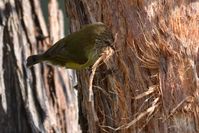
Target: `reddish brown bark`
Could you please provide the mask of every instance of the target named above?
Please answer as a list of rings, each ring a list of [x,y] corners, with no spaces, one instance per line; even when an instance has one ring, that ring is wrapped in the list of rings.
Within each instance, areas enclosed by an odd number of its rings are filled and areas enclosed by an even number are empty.
[[[197,64],[197,53],[199,32],[197,20],[199,17],[199,12],[197,8],[199,3],[196,1],[161,1],[145,1],[117,0],[113,1],[109,0],[67,0],[66,5],[70,21],[72,31],[79,29],[80,25],[97,21],[101,21],[111,28],[114,34],[118,34],[117,42],[115,46],[116,50],[111,60],[105,65],[99,68],[100,73],[96,74],[93,86],[95,107],[97,114],[98,121],[94,121],[93,116],[88,105],[88,84],[89,74],[86,70],[78,73],[80,83],[79,88],[80,116],[81,124],[85,132],[117,132],[130,133],[134,132],[159,133],[193,132],[194,133],[198,132],[198,88],[198,79],[196,70]],[[100,72],[111,68],[113,74],[104,74]]]

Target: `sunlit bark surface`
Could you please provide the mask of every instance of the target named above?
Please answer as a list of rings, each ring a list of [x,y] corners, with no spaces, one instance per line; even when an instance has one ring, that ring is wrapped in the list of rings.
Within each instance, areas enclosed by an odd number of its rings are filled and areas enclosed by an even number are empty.
[[[63,13],[59,10],[58,5],[56,0],[50,0],[48,4],[49,10],[49,20],[48,29],[44,19],[43,14],[38,0],[1,0],[0,3],[0,74],[0,132],[5,133],[37,133],[41,132],[56,133],[64,132],[72,133],[80,132],[80,128],[78,124],[78,109],[77,98],[74,91],[72,79],[75,80],[73,71],[51,66],[44,64],[38,64],[31,68],[26,68],[26,58],[33,54],[41,53],[51,45],[62,37],[63,37]]]

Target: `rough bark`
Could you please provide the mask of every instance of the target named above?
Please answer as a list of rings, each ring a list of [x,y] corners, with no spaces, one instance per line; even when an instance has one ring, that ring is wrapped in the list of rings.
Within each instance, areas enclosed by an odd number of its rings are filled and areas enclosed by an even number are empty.
[[[199,16],[199,12],[198,8],[199,4],[197,1],[183,1],[179,0],[175,1],[170,0],[166,1],[162,0],[139,1],[125,0],[66,0],[67,13],[70,19],[71,31],[78,30],[81,25],[87,23],[91,23],[97,21],[101,21],[111,28],[114,34],[118,33],[118,38],[115,45],[116,51],[110,61],[99,68],[99,73],[96,74],[93,86],[95,109],[98,120],[95,119],[88,102],[88,92],[89,72],[86,70],[78,72],[78,78],[80,83],[78,85],[79,96],[80,120],[83,132],[113,132],[130,133],[134,132],[147,133],[176,133],[180,132],[185,133],[190,132],[195,133],[199,132],[198,122],[199,123],[198,91],[199,87],[198,82],[198,64],[199,60],[198,55],[198,49],[199,25],[198,20]],[[112,70],[112,74],[103,73],[107,68]]]
[[[26,68],[26,58],[31,55],[43,52],[45,50],[56,41],[63,37],[63,16],[58,7],[56,0],[49,0],[49,27],[47,28],[42,12],[39,1],[37,0],[0,0],[0,71],[0,118],[1,116],[0,125],[0,132],[5,133],[27,133],[34,132],[32,133],[45,132],[69,132],[80,132],[80,128],[78,124],[78,117],[77,98],[73,88],[74,71],[66,70],[49,65],[43,64],[36,65],[31,68]]]

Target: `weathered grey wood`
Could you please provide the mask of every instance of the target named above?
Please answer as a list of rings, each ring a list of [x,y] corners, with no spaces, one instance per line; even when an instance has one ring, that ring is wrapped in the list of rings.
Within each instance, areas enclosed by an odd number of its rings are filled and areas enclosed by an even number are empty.
[[[56,0],[49,1],[49,12],[49,19],[50,23],[47,28],[42,12],[39,1],[37,0],[4,0],[0,2],[0,76],[0,132],[5,133],[25,133],[54,132],[58,133],[63,132],[72,132],[76,133],[81,132],[78,122],[78,110],[77,97],[73,87],[76,81],[73,71],[44,64],[38,64],[31,68],[26,68],[26,59],[29,55],[40,53],[47,49],[53,43],[63,37],[63,13],[59,10]],[[52,11],[54,15],[51,14]]]

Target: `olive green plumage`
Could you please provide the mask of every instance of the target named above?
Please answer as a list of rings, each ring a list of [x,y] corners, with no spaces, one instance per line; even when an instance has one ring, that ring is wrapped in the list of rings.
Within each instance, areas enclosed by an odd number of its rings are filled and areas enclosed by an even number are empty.
[[[102,52],[105,47],[110,46],[113,42],[114,41],[113,36],[110,30],[102,23],[93,23],[95,24],[91,24],[83,26],[78,32],[75,32],[69,35],[55,43],[52,47],[42,54],[29,56],[27,60],[27,66],[29,67],[40,62],[45,61],[49,62],[55,65],[63,66],[67,68],[76,69],[80,69],[88,67],[94,64],[94,63],[98,58]]]

